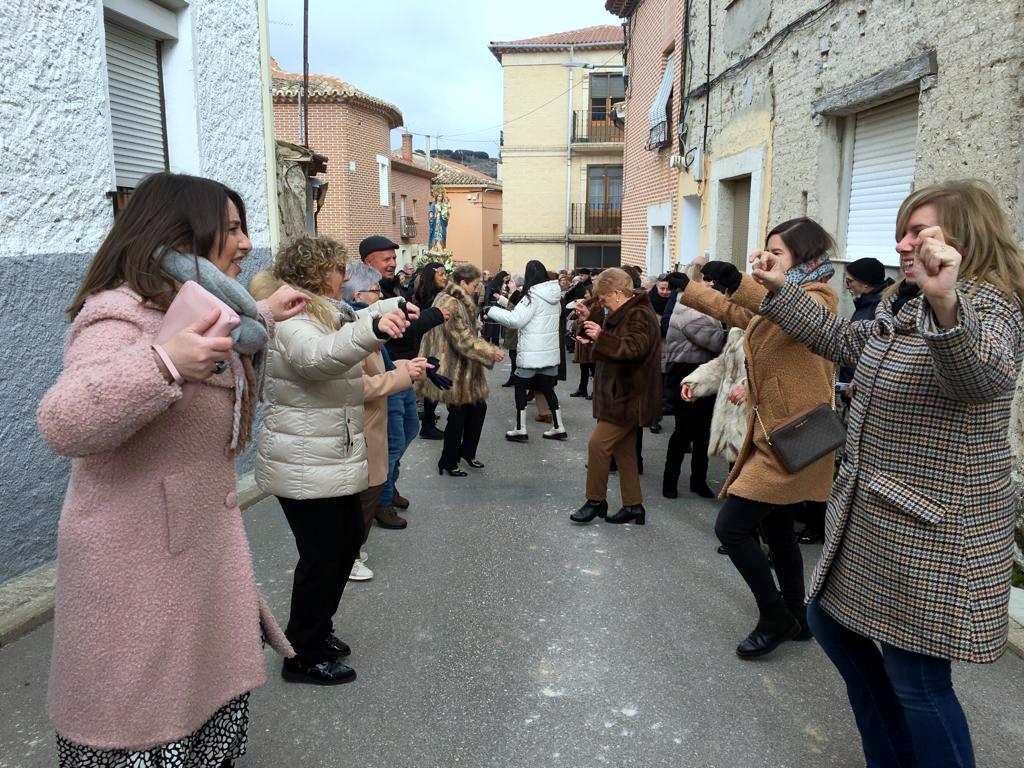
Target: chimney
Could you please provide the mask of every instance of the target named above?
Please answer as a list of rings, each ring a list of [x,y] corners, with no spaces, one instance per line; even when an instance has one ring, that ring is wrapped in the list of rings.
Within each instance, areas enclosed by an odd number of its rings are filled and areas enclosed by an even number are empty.
[[[413,157],[412,134],[408,132],[404,132],[402,135],[402,157],[405,162],[411,164],[413,163]]]

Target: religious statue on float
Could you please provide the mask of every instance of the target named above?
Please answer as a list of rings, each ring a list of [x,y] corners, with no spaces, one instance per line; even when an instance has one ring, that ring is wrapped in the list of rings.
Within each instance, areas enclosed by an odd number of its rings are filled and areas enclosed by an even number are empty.
[[[443,252],[446,247],[446,238],[451,206],[445,189],[436,190],[428,207],[428,211],[430,235],[429,243],[431,252]]]

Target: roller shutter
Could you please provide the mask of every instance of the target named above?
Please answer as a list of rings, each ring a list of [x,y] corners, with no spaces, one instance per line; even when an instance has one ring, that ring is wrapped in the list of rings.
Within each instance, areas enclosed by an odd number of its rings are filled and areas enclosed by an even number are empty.
[[[158,41],[109,22],[105,23],[107,65],[116,181],[117,187],[134,188],[144,176],[167,169],[167,160]]]
[[[918,101],[916,97],[897,101],[856,115],[849,201],[850,199],[845,255],[849,261],[872,256],[887,265],[898,265],[898,258],[894,250],[895,224],[900,203],[912,190],[914,174],[917,127]]]

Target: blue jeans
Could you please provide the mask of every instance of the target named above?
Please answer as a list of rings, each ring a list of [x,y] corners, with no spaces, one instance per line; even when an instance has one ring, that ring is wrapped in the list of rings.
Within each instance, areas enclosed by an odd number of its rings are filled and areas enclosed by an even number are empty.
[[[379,506],[385,508],[392,505],[394,491],[400,471],[400,459],[417,435],[420,427],[414,389],[409,389],[388,397],[388,473],[379,502]]]
[[[952,686],[950,661],[905,650],[883,643],[880,648],[874,641],[842,626],[814,600],[807,606],[807,619],[815,637],[846,683],[848,696],[861,736],[867,768],[974,768],[976,763],[966,718]]]

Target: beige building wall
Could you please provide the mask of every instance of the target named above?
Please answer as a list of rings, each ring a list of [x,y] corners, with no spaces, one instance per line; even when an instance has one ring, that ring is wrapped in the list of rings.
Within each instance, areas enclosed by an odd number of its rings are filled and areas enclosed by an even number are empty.
[[[566,246],[566,194],[568,181],[570,203],[586,203],[586,166],[590,164],[622,165],[622,152],[599,154],[574,151],[570,167],[569,162],[569,143],[571,123],[569,96],[569,72],[573,78],[572,111],[585,110],[589,104],[589,76],[590,72],[621,72],[621,50],[605,48],[596,50],[575,50],[573,58],[574,63],[594,65],[592,69],[565,67],[569,60],[569,51],[518,53],[505,52],[502,56],[504,84],[503,102],[506,125],[501,153],[503,193],[502,267],[512,273],[522,273],[527,261],[538,258],[552,271],[574,266],[574,245]]]

